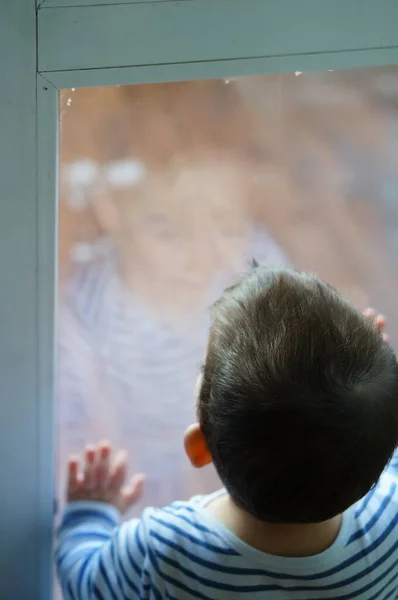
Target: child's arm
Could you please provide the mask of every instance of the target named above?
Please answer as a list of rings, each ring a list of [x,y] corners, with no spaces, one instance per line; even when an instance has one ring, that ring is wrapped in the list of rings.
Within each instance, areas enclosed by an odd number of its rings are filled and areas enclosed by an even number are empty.
[[[133,520],[118,527],[120,516],[138,498],[142,491],[143,477],[139,475],[132,480],[129,486],[124,486],[127,465],[122,457],[111,467],[110,462],[110,447],[106,443],[96,448],[87,448],[84,472],[79,472],[79,463],[75,458],[69,462],[68,499],[70,503],[64,513],[59,530],[56,558],[57,570],[65,600],[101,600],[106,597],[115,600],[121,600],[127,597],[139,597],[141,587],[144,583],[145,565],[149,559],[147,552],[145,525],[143,521]]]

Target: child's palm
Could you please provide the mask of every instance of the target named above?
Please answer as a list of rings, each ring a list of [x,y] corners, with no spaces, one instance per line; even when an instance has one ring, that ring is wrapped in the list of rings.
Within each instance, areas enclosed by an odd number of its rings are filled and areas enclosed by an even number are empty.
[[[105,442],[95,447],[86,448],[83,465],[78,458],[71,458],[68,464],[68,477],[67,498],[69,502],[80,501],[98,501],[108,503],[116,507],[122,514],[126,512],[132,504],[136,502],[142,493],[144,478],[142,474],[135,475],[130,482],[126,484],[127,467],[125,454],[121,453],[115,460],[111,462],[111,446]]]

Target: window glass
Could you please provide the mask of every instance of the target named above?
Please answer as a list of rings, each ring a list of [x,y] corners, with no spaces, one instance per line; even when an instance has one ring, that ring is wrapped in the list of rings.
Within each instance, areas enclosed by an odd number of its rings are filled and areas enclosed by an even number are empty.
[[[398,340],[397,287],[398,238],[397,165],[398,137],[398,72],[395,67],[357,71],[275,75],[248,78],[63,91],[60,96],[59,345],[57,400],[59,491],[61,497],[67,454],[80,452],[84,444],[105,438],[129,451],[131,469],[142,471],[148,476],[144,497],[131,514],[139,515],[144,505],[160,505],[213,489],[219,484],[212,467],[193,471],[184,454],[182,440],[185,428],[195,419],[195,382],[204,358],[210,322],[209,308],[216,298],[249,267],[252,258],[271,265],[282,264],[314,271],[346,293],[361,310],[370,304],[387,313],[392,341]]]

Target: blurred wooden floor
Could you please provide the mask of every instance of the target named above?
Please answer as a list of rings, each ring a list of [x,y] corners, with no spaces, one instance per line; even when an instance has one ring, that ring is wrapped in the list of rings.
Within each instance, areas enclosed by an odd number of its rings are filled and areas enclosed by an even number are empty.
[[[398,226],[394,203],[398,142],[398,69],[374,69],[356,72],[294,75],[270,75],[231,81],[209,81],[64,91],[61,95],[61,168],[77,159],[89,157],[101,164],[128,157],[140,158],[151,170],[166,165],[176,155],[194,155],[199,152],[215,151],[239,160],[249,174],[246,197],[251,212],[259,222],[263,222],[298,267],[313,270],[351,295],[358,304],[375,304],[390,316],[394,339],[398,340],[398,315],[394,315],[398,285],[396,274],[398,252],[391,241]],[[69,257],[70,246],[76,241],[98,236],[99,228],[90,208],[77,212],[69,207],[61,186],[60,219],[60,278],[65,280],[72,267]],[[387,199],[384,189],[386,179],[390,188]]]

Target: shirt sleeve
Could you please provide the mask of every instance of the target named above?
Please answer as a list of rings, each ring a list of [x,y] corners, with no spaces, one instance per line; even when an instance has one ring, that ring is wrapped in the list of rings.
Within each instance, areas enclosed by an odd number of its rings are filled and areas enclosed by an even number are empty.
[[[100,502],[76,502],[70,504],[64,512],[58,532],[55,556],[57,572],[63,594],[64,600],[102,600],[106,598],[117,600],[141,598],[151,570],[151,560],[148,548],[145,520],[133,519],[120,525],[120,515],[114,507]]]

